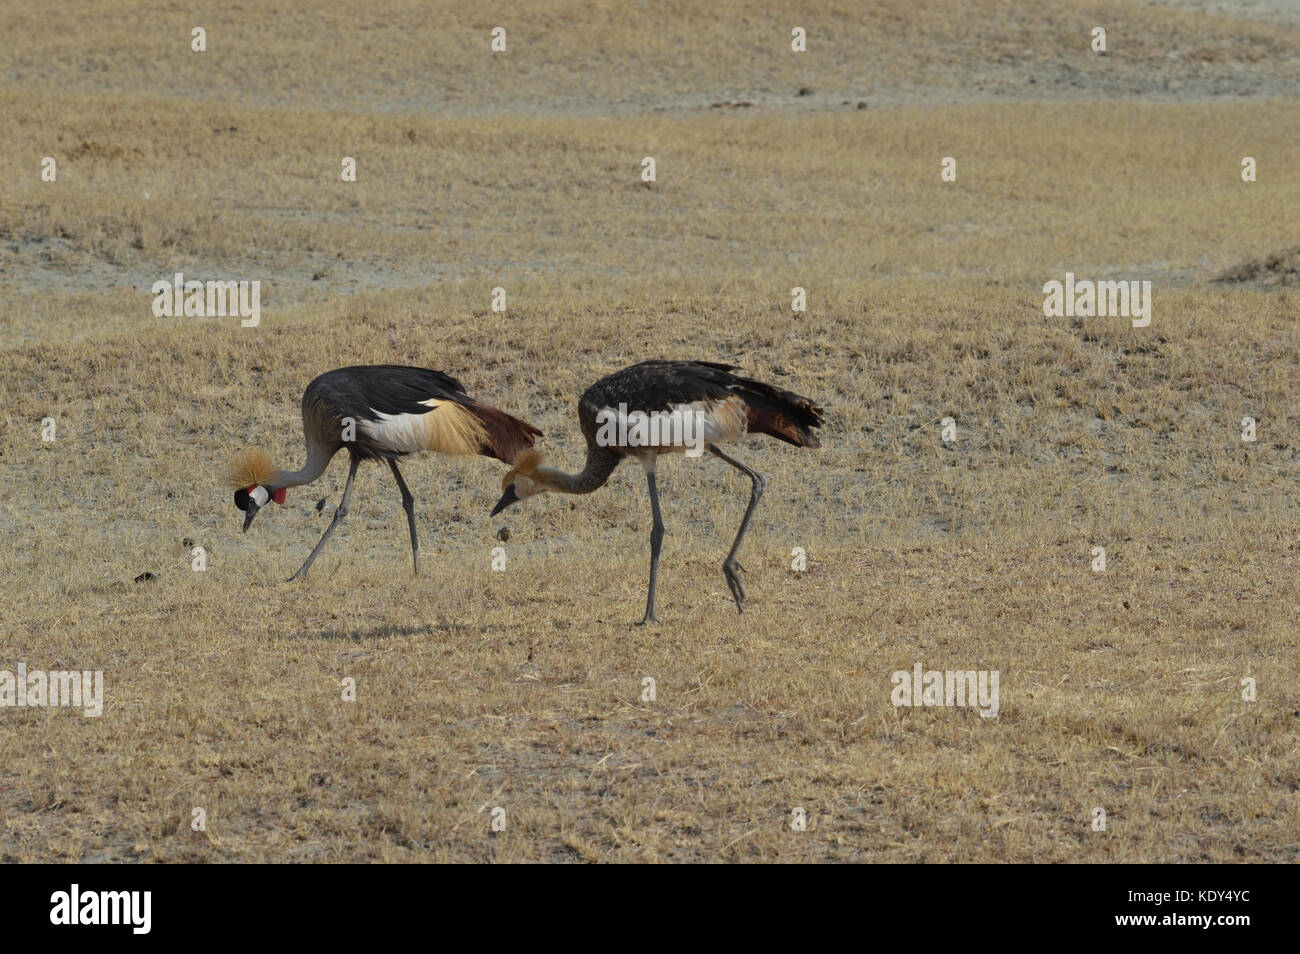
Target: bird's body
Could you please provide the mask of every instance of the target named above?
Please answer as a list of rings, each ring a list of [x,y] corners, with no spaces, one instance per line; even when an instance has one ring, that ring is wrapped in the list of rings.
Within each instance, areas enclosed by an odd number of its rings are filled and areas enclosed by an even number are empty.
[[[470,399],[459,381],[441,372],[413,367],[383,365],[349,367],[326,372],[311,382],[305,390],[302,405],[304,427],[310,448],[313,439],[336,452],[348,442],[351,453],[364,459],[392,460],[420,450],[450,454],[483,454],[510,463],[520,450],[533,445],[532,438],[541,432],[489,406]],[[342,441],[346,418],[355,421],[355,438],[349,442]]]
[[[624,407],[628,412],[698,414],[706,443],[739,441],[751,433],[768,434],[796,446],[817,447],[818,443],[812,429],[821,425],[821,411],[808,399],[764,383],[732,374],[735,367],[711,362],[647,360],[599,379],[579,399],[579,422],[589,446],[597,443],[602,411],[617,413]],[[665,445],[650,449],[626,446],[613,448],[628,456],[643,458],[648,454],[687,451],[687,446]]]
[[[666,452],[697,456],[706,450],[750,476],[753,486],[750,502],[733,547],[724,563],[724,573],[740,610],[746,597],[736,572],[735,556],[766,482],[761,475],[722,452],[716,445],[763,433],[798,447],[819,447],[814,430],[823,423],[823,411],[810,399],[755,380],[734,375],[732,366],[708,362],[651,360],[634,365],[598,380],[580,397],[578,411],[580,427],[587,443],[587,461],[581,473],[571,474],[541,465],[541,456],[533,450],[522,453],[503,480],[503,495],[493,514],[519,500],[540,492],[589,493],[604,485],[623,458],[636,457],[646,472],[654,521],[651,537],[651,574],[645,621],[657,621],[654,612],[655,588],[663,528],[655,479],[657,458]]]
[[[486,455],[509,464],[542,433],[535,427],[469,397],[459,381],[441,372],[413,367],[382,365],[339,368],[320,375],[305,388],[302,403],[302,419],[308,461],[297,471],[276,470],[260,452],[247,451],[239,456],[230,474],[238,507],[246,512],[245,531],[259,508],[270,499],[283,503],[286,488],[308,484],[319,478],[338,451],[347,447],[351,467],[341,503],[328,529],[295,578],[304,576],[322,547],[346,512],[355,471],[362,460],[386,461],[395,476],[408,518],[414,560],[418,570],[418,546],[413,513],[413,500],[398,470],[397,461],[408,454],[427,451],[451,455]]]

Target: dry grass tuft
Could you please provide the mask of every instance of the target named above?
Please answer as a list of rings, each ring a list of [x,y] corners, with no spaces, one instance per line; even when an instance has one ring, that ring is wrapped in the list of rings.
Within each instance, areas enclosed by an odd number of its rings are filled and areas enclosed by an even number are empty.
[[[1214,278],[1218,282],[1232,284],[1249,282],[1264,286],[1293,286],[1300,285],[1300,245],[1262,258],[1251,260],[1224,271]]]

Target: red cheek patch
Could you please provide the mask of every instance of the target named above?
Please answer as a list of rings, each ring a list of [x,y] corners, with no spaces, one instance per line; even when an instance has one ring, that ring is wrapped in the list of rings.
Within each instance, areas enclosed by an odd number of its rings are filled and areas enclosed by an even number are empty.
[[[284,504],[286,497],[286,488],[281,488],[276,490],[271,499],[276,503],[282,505]]]

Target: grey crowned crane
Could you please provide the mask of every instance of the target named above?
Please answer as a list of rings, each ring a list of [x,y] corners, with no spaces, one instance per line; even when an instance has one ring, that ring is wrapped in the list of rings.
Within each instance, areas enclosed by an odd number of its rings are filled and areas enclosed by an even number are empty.
[[[740,612],[747,596],[738,574],[737,553],[766,484],[764,476],[718,449],[717,443],[739,440],[751,434],[766,434],[798,447],[819,447],[813,429],[823,425],[824,413],[811,399],[733,373],[733,366],[708,362],[647,360],[597,380],[580,398],[578,412],[580,426],[587,443],[587,459],[582,472],[573,475],[541,464],[541,454],[531,449],[522,452],[502,480],[503,493],[491,515],[519,501],[549,491],[576,494],[589,493],[604,485],[617,465],[627,457],[636,457],[646,473],[653,521],[650,537],[651,560],[647,604],[641,624],[659,621],[655,614],[656,583],[664,529],[656,484],[656,462],[661,453],[679,453],[697,457],[705,450],[751,478],[751,496],[733,545],[723,563],[723,573]]]
[[[441,372],[413,367],[383,365],[346,367],[324,373],[309,383],[302,398],[302,415],[307,457],[305,465],[298,471],[279,470],[258,450],[246,450],[237,457],[229,473],[236,506],[245,513],[243,528],[246,532],[258,512],[271,500],[283,505],[287,488],[309,484],[319,478],[337,452],[346,447],[350,457],[349,473],[339,506],[317,545],[291,580],[303,579],[332,533],[347,514],[355,473],[362,460],[386,461],[397,484],[408,520],[414,569],[418,574],[418,543],[412,496],[398,468],[397,459],[420,450],[452,455],[486,455],[510,464],[542,434],[538,429],[495,408],[469,398],[457,380]]]

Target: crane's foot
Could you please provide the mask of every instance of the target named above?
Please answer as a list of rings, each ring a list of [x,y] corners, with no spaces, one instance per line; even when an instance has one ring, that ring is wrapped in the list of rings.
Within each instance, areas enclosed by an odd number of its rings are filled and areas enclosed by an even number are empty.
[[[657,625],[662,625],[661,621],[658,618],[653,612],[648,610],[642,620],[634,624],[639,627],[643,627],[650,623]]]
[[[734,561],[728,561],[723,564],[724,575],[737,605],[738,612],[743,612],[743,604],[746,598],[746,593],[736,570],[744,571],[744,568]]]

